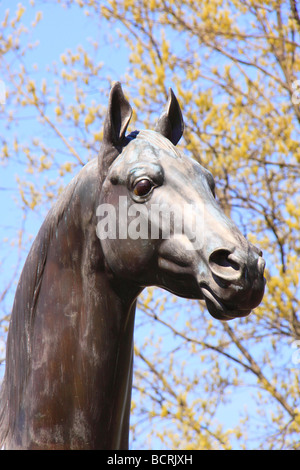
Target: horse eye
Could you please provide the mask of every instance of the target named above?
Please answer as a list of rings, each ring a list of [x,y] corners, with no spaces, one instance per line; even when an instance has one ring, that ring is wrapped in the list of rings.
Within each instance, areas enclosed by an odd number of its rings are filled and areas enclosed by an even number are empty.
[[[138,196],[144,196],[148,194],[151,190],[153,186],[153,185],[150,180],[146,179],[142,179],[136,183],[133,189],[134,194]]]

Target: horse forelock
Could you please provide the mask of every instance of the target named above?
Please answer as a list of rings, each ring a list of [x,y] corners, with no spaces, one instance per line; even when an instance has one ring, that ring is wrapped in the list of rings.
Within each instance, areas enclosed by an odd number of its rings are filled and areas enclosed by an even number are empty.
[[[181,154],[177,147],[167,138],[158,132],[157,131],[149,130],[142,130],[137,134],[136,139],[137,141],[142,140],[143,140],[150,144],[157,149],[165,150],[166,151],[172,156],[175,158],[181,157]]]

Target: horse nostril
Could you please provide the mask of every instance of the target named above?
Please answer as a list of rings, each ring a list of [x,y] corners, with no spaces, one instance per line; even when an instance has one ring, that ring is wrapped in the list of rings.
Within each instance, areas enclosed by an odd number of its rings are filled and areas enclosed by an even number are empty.
[[[240,279],[241,275],[241,267],[239,263],[233,258],[235,258],[231,251],[222,248],[216,250],[210,255],[209,260],[209,265],[212,272],[218,277],[230,282]]]

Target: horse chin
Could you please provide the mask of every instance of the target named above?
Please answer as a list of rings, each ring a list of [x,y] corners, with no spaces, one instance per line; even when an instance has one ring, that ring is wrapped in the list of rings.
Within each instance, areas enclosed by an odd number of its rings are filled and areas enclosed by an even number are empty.
[[[201,290],[206,303],[207,308],[210,314],[215,318],[219,320],[226,321],[236,318],[244,317],[250,314],[252,309],[241,309],[238,307],[228,306],[223,302],[210,290],[202,286]]]

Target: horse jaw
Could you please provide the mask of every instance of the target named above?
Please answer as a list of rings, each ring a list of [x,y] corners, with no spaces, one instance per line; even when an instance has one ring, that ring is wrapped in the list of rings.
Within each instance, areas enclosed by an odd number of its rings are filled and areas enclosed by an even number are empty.
[[[181,297],[197,299],[205,301],[208,311],[214,318],[225,321],[249,315],[252,310],[260,304],[264,294],[265,280],[263,276],[265,264],[261,256],[252,261],[252,273],[250,265],[249,270],[249,274],[238,279],[227,283],[213,274],[209,262],[204,255],[200,251],[194,252],[192,243],[184,234],[164,241],[159,248],[158,265],[162,274],[160,276],[161,281],[161,286],[177,295]]]

